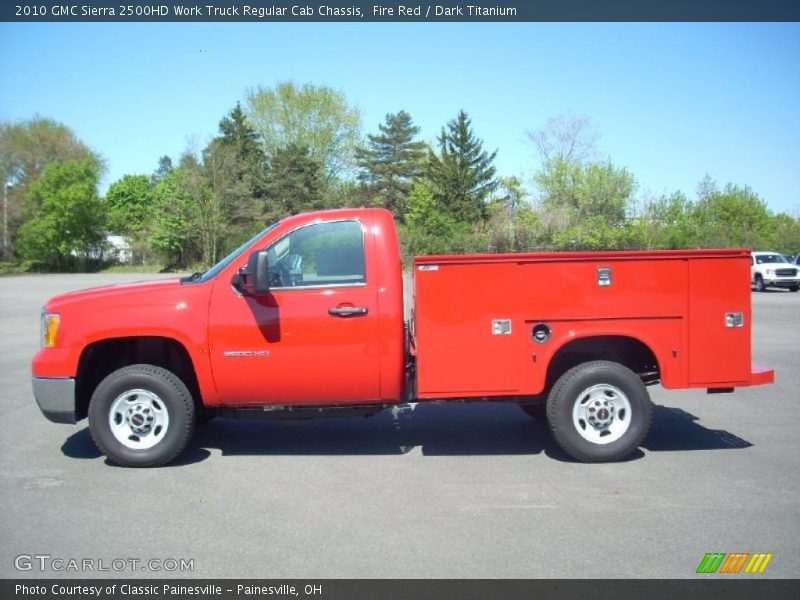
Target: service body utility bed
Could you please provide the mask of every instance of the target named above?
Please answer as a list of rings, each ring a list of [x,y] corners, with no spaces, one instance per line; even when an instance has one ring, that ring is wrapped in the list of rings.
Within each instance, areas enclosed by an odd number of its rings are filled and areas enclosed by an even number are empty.
[[[415,335],[419,398],[540,394],[545,388],[548,368],[556,356],[585,338],[619,336],[643,343],[655,356],[662,385],[667,388],[695,387],[721,389],[772,382],[773,371],[751,368],[751,302],[749,285],[750,253],[746,250],[582,252],[417,257],[414,262],[415,294]],[[539,324],[543,339],[535,340],[533,330]]]

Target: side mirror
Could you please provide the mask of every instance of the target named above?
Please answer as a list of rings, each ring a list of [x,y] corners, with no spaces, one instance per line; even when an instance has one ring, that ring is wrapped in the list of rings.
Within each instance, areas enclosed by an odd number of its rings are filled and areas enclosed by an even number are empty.
[[[264,295],[269,292],[268,255],[267,250],[260,250],[250,254],[247,265],[235,276],[234,281],[235,286],[250,296]]]

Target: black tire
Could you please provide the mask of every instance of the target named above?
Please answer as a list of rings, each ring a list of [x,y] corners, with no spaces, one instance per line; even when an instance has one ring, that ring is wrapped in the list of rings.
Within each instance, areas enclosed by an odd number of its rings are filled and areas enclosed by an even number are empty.
[[[89,403],[88,417],[91,436],[98,448],[114,463],[128,467],[152,467],[167,464],[176,458],[187,447],[195,428],[195,406],[191,395],[184,383],[173,373],[160,367],[144,364],[137,364],[118,369],[106,377],[96,388]],[[151,447],[145,448],[130,447],[119,440],[112,430],[110,422],[112,407],[126,392],[141,391],[155,399],[159,410],[165,410],[169,421],[164,427],[163,437]],[[143,394],[131,393],[131,398],[136,399]],[[131,440],[140,439],[132,435]]]
[[[529,404],[520,404],[520,408],[527,414],[538,421],[545,422],[547,418],[547,410],[546,403],[542,402],[543,403]]]
[[[800,291],[800,286],[792,286],[789,288],[790,292],[798,292],[799,289]]]
[[[559,446],[572,457],[582,462],[611,462],[625,459],[635,452],[647,436],[652,418],[652,404],[647,390],[640,378],[629,369],[618,363],[607,361],[593,361],[576,366],[560,377],[551,391],[547,404],[547,417],[549,428]],[[630,413],[617,407],[616,417],[619,424],[624,422],[621,416],[628,419],[627,427],[618,439],[607,443],[589,441],[579,430],[573,411],[578,403],[586,407],[587,392],[596,386],[605,386],[621,392],[630,406]],[[602,437],[601,429],[595,428],[584,419],[583,429]],[[602,417],[609,415],[607,410]],[[601,395],[606,392],[595,391]]]
[[[764,284],[763,279],[761,275],[756,275],[755,278],[755,291],[759,292],[763,292],[766,290],[766,286]]]

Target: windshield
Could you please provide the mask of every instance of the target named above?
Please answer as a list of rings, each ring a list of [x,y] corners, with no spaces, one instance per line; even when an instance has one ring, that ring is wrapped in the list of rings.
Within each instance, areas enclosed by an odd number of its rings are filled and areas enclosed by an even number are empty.
[[[258,239],[265,234],[276,227],[281,222],[279,221],[270,225],[265,229],[257,234],[237,248],[200,276],[194,281],[201,283],[208,281],[213,278],[235,260],[251,245]]]
[[[787,261],[783,255],[777,254],[767,254],[763,255],[756,255],[756,264],[775,263],[787,263]]]

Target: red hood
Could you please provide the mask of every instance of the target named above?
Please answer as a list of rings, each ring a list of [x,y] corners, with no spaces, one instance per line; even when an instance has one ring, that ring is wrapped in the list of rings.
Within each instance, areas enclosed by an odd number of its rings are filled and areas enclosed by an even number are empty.
[[[97,299],[110,299],[123,295],[127,297],[133,295],[139,296],[151,292],[160,292],[181,286],[180,279],[176,278],[169,279],[117,284],[92,288],[70,292],[53,297],[46,303],[46,310],[56,312],[62,307],[76,303],[80,303]]]

